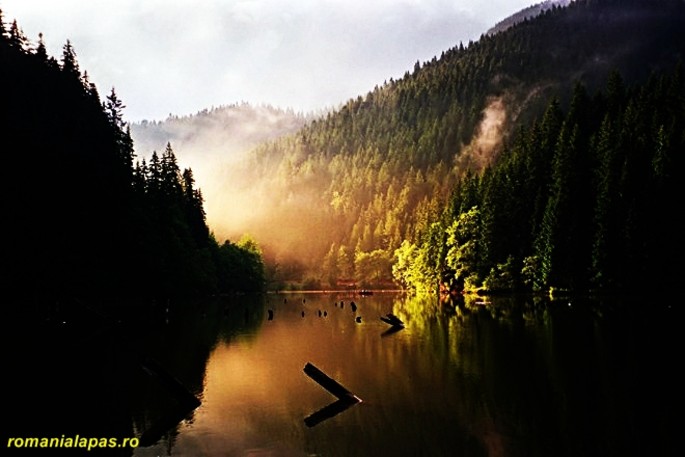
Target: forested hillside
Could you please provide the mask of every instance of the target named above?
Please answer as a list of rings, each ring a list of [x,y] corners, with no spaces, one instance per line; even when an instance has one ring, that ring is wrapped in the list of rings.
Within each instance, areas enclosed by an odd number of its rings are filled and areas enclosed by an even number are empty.
[[[124,105],[113,89],[102,101],[97,89],[79,67],[74,48],[68,41],[59,60],[47,55],[43,36],[34,44],[22,32],[16,21],[6,24],[0,12],[0,84],[3,94],[0,104],[0,128],[5,168],[2,204],[4,245],[0,283],[3,293],[15,297],[41,297],[47,300],[92,296],[105,297],[158,297],[200,296],[212,293],[260,289],[262,284],[262,261],[256,244],[248,239],[244,245],[228,243],[220,245],[214,240],[206,223],[201,191],[196,188],[191,169],[180,170],[171,145],[147,163],[140,163],[135,156],[128,126],[123,117]]]
[[[582,85],[577,85],[569,107],[563,110],[557,100],[551,101],[540,121],[521,128],[493,166],[486,168],[482,174],[467,174],[459,182],[449,206],[440,218],[435,219],[418,243],[405,242],[396,253],[398,261],[393,270],[397,279],[411,289],[424,292],[435,292],[436,278],[442,277],[444,290],[483,287],[490,292],[518,290],[605,291],[638,293],[673,290],[680,282],[678,265],[683,252],[679,239],[685,226],[679,212],[683,204],[682,184],[685,172],[682,152],[685,147],[685,75],[680,65],[671,72],[654,74],[646,83],[627,87],[618,73],[613,73],[602,90],[590,95]]]
[[[630,1],[595,0],[574,2],[564,8],[556,7],[498,33],[465,45],[460,44],[427,62],[418,63],[399,80],[392,80],[345,104],[340,109],[308,124],[299,133],[260,146],[247,165],[233,174],[242,177],[246,194],[254,197],[252,232],[257,239],[280,249],[275,261],[284,266],[289,260],[282,252],[294,252],[302,268],[289,278],[303,280],[311,286],[332,286],[341,281],[356,280],[358,284],[386,284],[392,280],[392,265],[398,262],[395,251],[405,243],[420,245],[451,199],[452,191],[465,174],[479,176],[518,137],[512,134],[521,126],[528,127],[541,118],[552,97],[557,99],[560,112],[569,112],[576,83],[581,83],[590,97],[606,85],[610,74],[616,70],[627,87],[647,80],[652,73],[673,68],[685,51],[685,7],[680,0]],[[439,262],[438,253],[424,252],[431,262]],[[504,262],[497,255],[482,262]],[[490,271],[484,264],[478,271]]]

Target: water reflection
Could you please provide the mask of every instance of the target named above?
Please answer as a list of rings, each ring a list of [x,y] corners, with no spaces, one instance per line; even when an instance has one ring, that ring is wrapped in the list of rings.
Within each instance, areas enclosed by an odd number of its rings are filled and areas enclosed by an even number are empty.
[[[134,455],[246,455],[259,452],[270,455],[416,455],[515,456],[636,455],[655,446],[667,455],[673,439],[642,416],[643,406],[651,417],[668,417],[674,411],[664,403],[652,404],[646,398],[647,377],[639,374],[644,359],[636,358],[635,348],[643,356],[658,349],[652,343],[668,343],[625,309],[607,313],[607,307],[588,302],[557,302],[528,298],[475,298],[449,304],[430,299],[408,299],[401,295],[376,295],[354,300],[333,295],[268,296],[255,312],[230,308],[231,316],[245,316],[239,326],[234,318],[222,321],[216,342],[208,356],[203,374],[202,403],[191,421],[182,422],[174,433],[154,446],[136,451]],[[306,363],[315,364],[365,400],[353,409],[339,401],[329,405],[331,396],[301,372]],[[389,333],[388,324],[380,319],[392,313],[405,324],[402,330]],[[654,439],[644,440],[637,430],[652,430]],[[668,394],[662,392],[655,396],[662,401]],[[668,379],[664,388],[676,387]]]
[[[22,352],[8,354],[8,366],[30,378],[53,374],[47,393],[30,390],[13,381],[10,387],[22,393],[8,402],[12,411],[33,411],[32,421],[17,416],[5,433],[20,435],[41,433],[147,437],[149,446],[119,451],[116,455],[154,456],[285,455],[289,456],[426,455],[499,456],[674,455],[677,432],[673,399],[680,388],[676,355],[678,333],[670,309],[647,303],[620,306],[606,302],[536,298],[473,297],[452,304],[388,293],[364,297],[289,294],[206,303],[200,306],[166,309],[133,327],[98,331],[71,332],[68,344],[43,328],[25,328]],[[202,402],[196,409],[181,411],[179,399],[138,364],[142,355],[152,358]],[[335,399],[302,370],[310,362],[365,401],[351,408]],[[401,331],[388,332],[390,326],[380,319],[392,313],[405,324]]]
[[[345,411],[351,407],[359,403],[359,399],[349,398],[341,398],[329,404],[323,408],[308,416],[303,420],[308,427],[313,427],[326,420],[332,418]]]
[[[337,398],[338,400],[328,405],[314,413],[304,419],[305,424],[309,427],[312,427],[343,412],[353,406],[361,402],[362,400],[340,384],[312,364],[308,362],[303,369],[304,373]]]

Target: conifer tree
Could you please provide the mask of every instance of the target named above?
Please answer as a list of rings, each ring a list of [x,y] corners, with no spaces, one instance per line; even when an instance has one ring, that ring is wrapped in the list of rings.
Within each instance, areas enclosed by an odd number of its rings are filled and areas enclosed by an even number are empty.
[[[591,266],[591,279],[596,287],[615,287],[618,273],[615,269],[619,264],[621,242],[620,223],[617,219],[617,212],[619,207],[617,187],[618,177],[617,149],[620,148],[614,125],[617,119],[612,119],[607,112],[596,137],[593,147],[597,162],[596,180],[596,202],[594,210],[594,233]]]
[[[201,190],[194,187],[195,182],[191,168],[186,168],[182,174],[185,217],[196,244],[201,247],[206,245],[209,240],[209,230],[206,224],[206,214],[203,207],[203,199]]]
[[[130,126],[124,121],[123,112],[125,105],[118,97],[113,87],[110,93],[107,97],[104,106],[111,129],[114,136],[122,166],[128,170],[132,169],[135,156],[133,141],[131,137]]]
[[[161,186],[161,190],[167,204],[172,205],[176,205],[181,201],[182,191],[182,181],[180,169],[178,165],[176,157],[170,143],[168,142],[160,159]]]
[[[29,41],[15,19],[12,22],[9,29],[8,38],[8,43],[11,48],[22,51],[28,49]]]
[[[80,80],[80,70],[75,51],[70,41],[71,40],[67,40],[63,47],[62,57],[61,62],[61,68],[64,73],[69,74],[74,76]]]
[[[36,56],[38,56],[41,61],[46,62],[48,61],[48,56],[43,34],[39,33],[39,37],[37,45],[35,52]]]

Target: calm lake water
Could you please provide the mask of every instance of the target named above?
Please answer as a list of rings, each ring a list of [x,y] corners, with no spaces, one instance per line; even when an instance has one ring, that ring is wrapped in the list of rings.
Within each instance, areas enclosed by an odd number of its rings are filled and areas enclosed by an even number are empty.
[[[83,325],[71,356],[58,361],[43,341],[13,362],[28,366],[27,357],[42,357],[55,381],[43,377],[51,393],[41,397],[35,388],[24,389],[13,406],[32,412],[34,422],[17,419],[5,432],[16,434],[43,433],[141,437],[139,448],[110,450],[115,455],[152,456],[576,456],[676,455],[679,432],[675,427],[676,397],[681,390],[679,337],[671,305],[663,300],[630,303],[531,299],[479,299],[451,306],[389,293],[363,297],[340,294],[278,294],[198,305],[184,310],[164,308],[135,329],[111,330],[104,317],[101,325]],[[310,362],[363,401],[330,411],[336,399],[303,371]],[[192,410],[182,407],[181,396],[164,375],[171,375],[202,402]],[[379,318],[393,312],[406,324],[397,331]]]

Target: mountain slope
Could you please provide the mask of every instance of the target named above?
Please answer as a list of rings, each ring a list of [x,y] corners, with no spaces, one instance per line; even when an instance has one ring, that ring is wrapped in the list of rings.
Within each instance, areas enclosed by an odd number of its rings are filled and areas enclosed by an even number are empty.
[[[575,82],[582,82],[590,93],[603,87],[611,70],[618,70],[627,84],[645,81],[652,72],[673,67],[685,52],[685,9],[681,0],[577,1],[564,8],[554,8],[493,35],[485,35],[469,45],[459,45],[422,64],[418,62],[412,71],[344,104],[340,109],[307,124],[299,133],[261,145],[250,156],[248,161],[223,169],[230,200],[224,202],[228,230],[252,232],[283,270],[291,260],[305,266],[287,279],[307,280],[309,284],[334,285],[340,279],[388,283],[395,250],[405,241],[418,242],[438,216],[463,173],[477,173],[493,162],[518,126],[527,125],[541,116],[551,97],[558,97],[563,108],[569,104]]]

